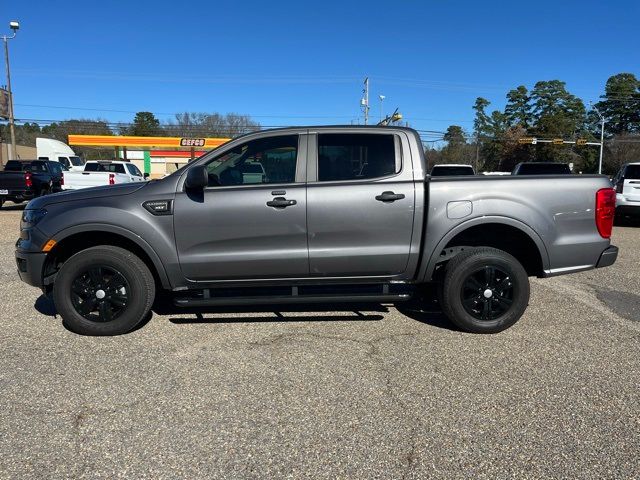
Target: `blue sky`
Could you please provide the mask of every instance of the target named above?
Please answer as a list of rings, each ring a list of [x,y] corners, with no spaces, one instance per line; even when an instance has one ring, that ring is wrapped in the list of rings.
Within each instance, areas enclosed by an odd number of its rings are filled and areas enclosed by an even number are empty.
[[[131,121],[134,111],[150,110],[163,120],[180,111],[233,112],[251,114],[264,125],[347,123],[363,119],[359,107],[363,77],[371,78],[371,115],[376,121],[380,114],[379,94],[385,95],[385,112],[397,106],[411,125],[419,129],[442,130],[452,123],[472,128],[472,104],[477,96],[487,97],[495,108],[503,108],[506,91],[521,84],[531,87],[537,80],[566,80],[568,89],[586,101],[598,99],[609,75],[627,71],[640,76],[640,1],[508,1],[333,1],[311,2],[289,1],[195,2],[131,1],[22,1],[2,2],[0,25],[17,18],[22,24],[17,38],[10,43],[16,118],[25,119],[103,118],[112,121]]]

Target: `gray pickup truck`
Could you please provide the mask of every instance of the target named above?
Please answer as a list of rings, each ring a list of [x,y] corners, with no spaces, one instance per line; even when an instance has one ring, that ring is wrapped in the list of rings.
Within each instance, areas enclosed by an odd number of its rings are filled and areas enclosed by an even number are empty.
[[[110,335],[128,332],[141,322],[157,302],[190,312],[218,306],[350,302],[397,302],[420,299],[426,290],[437,291],[442,310],[461,330],[494,334],[514,324],[524,312],[529,300],[529,276],[546,277],[611,265],[617,257],[617,248],[609,244],[615,210],[615,192],[606,176],[582,175],[488,177],[482,176],[428,177],[420,137],[408,127],[297,127],[257,132],[230,141],[161,180],[60,193],[32,200],[24,211],[15,257],[21,279],[51,295],[67,327],[81,334]]]

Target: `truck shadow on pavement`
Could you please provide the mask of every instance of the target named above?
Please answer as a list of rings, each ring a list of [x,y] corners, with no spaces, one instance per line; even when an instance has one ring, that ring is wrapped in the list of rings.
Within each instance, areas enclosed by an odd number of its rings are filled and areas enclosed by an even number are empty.
[[[12,204],[14,203],[8,204],[4,203],[0,208],[0,211],[20,211],[24,210],[27,204],[28,203],[16,204]]]
[[[212,307],[200,311],[164,307],[154,308],[153,313],[160,315],[168,315],[170,322],[176,325],[197,324],[224,324],[274,322],[374,322],[384,320],[384,314],[390,313],[390,308],[395,307],[402,315],[424,324],[443,329],[456,331],[457,329],[439,309],[436,303],[421,303],[410,301],[392,305],[379,303],[328,305],[319,304],[309,305],[280,305],[221,307]],[[40,314],[50,317],[57,317],[57,312],[53,300],[44,295],[40,295],[35,302],[34,307]],[[138,330],[148,323],[153,316],[151,312],[134,330]],[[192,315],[192,317],[178,317],[174,315]],[[232,316],[217,316],[221,314],[235,314]],[[265,315],[255,315],[261,313]]]
[[[187,312],[183,311],[170,313],[191,314],[194,317],[174,317],[170,316],[169,321],[175,324],[225,324],[271,322],[301,322],[380,321],[384,319],[384,315],[390,312],[391,305],[372,303],[373,304],[311,305],[299,306],[285,305],[281,306],[221,307],[207,309],[206,312]],[[412,302],[405,302],[393,305],[401,314],[416,321],[439,328],[450,330],[458,330],[435,305],[425,305]],[[216,316],[225,313],[234,314],[251,313],[251,316]],[[271,315],[254,315],[257,313],[268,313]]]
[[[338,306],[334,305],[316,305],[267,305],[263,306],[255,305],[250,306],[212,307],[200,311],[180,310],[171,310],[170,315],[182,314],[193,315],[193,317],[176,317],[170,316],[169,321],[175,324],[193,324],[200,323],[223,324],[273,322],[317,322],[340,321],[379,321],[384,319],[383,314],[389,311],[388,307],[380,304],[366,304],[352,305],[346,304]],[[217,316],[221,314],[236,314],[233,316]],[[266,315],[255,315],[262,313]]]

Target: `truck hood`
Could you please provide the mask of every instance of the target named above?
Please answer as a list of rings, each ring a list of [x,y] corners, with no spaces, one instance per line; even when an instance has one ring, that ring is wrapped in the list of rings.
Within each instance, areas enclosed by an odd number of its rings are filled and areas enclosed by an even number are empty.
[[[126,195],[133,193],[146,186],[149,182],[136,182],[124,184],[94,187],[76,190],[65,191],[37,198],[30,201],[25,209],[36,209],[45,207],[49,205],[60,203],[78,201],[83,201],[96,198],[107,197],[112,197]]]

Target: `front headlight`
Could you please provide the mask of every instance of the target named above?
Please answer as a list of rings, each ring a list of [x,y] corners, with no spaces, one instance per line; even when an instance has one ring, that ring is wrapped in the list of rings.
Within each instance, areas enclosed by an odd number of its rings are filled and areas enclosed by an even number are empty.
[[[47,210],[43,208],[39,209],[26,209],[23,211],[21,228],[25,228],[35,226],[38,222],[42,220],[46,214]]]

